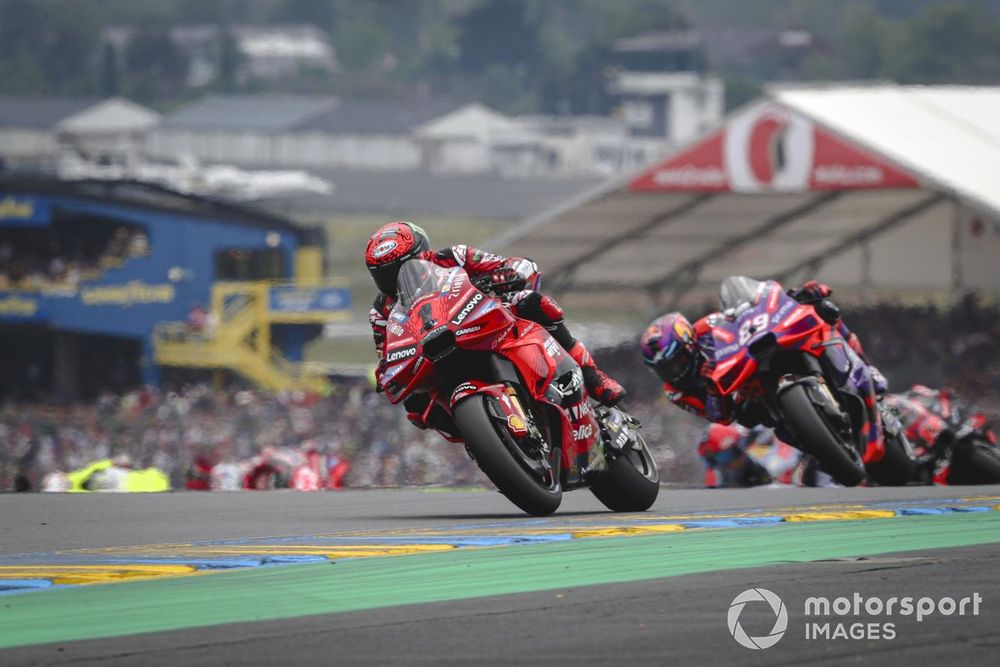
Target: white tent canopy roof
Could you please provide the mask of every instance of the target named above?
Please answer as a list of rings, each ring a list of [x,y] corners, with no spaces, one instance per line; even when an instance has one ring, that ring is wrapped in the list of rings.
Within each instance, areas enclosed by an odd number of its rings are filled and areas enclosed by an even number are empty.
[[[878,85],[874,86],[832,86],[824,88],[790,87],[774,87],[769,91],[774,100],[799,112],[836,133],[883,156],[937,186],[1000,213],[1000,87]]]

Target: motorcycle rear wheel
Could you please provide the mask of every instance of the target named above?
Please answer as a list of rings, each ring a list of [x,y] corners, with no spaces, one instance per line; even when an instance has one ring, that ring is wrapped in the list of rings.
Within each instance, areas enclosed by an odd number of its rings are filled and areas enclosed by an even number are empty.
[[[659,475],[655,463],[641,434],[637,434],[641,449],[629,447],[621,452],[609,462],[609,469],[591,484],[590,488],[593,494],[609,509],[615,512],[642,512],[650,508],[657,498],[659,489]]]
[[[949,484],[960,485],[991,484],[1000,483],[1000,453],[994,445],[978,442],[967,443],[967,449],[956,449],[952,457],[951,467],[952,469],[949,475]]]
[[[823,470],[839,483],[845,486],[856,486],[865,479],[866,473],[859,456],[857,460],[850,456],[842,443],[819,413],[802,385],[798,384],[786,388],[778,394],[777,399],[782,417],[796,439],[795,445],[804,452],[815,457]]]
[[[505,428],[492,420],[485,403],[488,399],[480,395],[474,395],[458,403],[454,410],[455,421],[476,463],[502,494],[523,511],[534,516],[549,516],[561,505],[562,490],[558,480],[553,480],[547,483],[529,473],[515,458],[509,447],[518,447]]]
[[[870,480],[881,486],[903,486],[917,479],[917,465],[915,460],[909,456],[903,444],[895,437],[884,438],[885,454],[882,460],[866,465],[866,469]]]

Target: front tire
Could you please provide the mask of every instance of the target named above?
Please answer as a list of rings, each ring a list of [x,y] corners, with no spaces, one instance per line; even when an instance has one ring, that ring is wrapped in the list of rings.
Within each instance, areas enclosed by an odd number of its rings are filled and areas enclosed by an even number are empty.
[[[508,448],[517,446],[504,426],[500,426],[491,419],[486,404],[487,398],[481,395],[473,395],[457,404],[454,410],[455,421],[476,463],[502,494],[523,511],[534,516],[549,516],[561,505],[562,492],[558,480],[553,480],[547,484],[531,475],[515,460],[514,455]]]
[[[778,394],[777,401],[782,417],[795,439],[795,443],[802,451],[815,457],[823,470],[839,483],[845,486],[856,486],[865,479],[865,469],[859,458],[856,460],[846,451],[845,447],[824,420],[810,399],[805,388],[799,383],[786,388]]]
[[[636,449],[629,445],[609,462],[609,468],[589,486],[593,494],[609,509],[616,512],[642,512],[650,508],[657,498],[659,489],[659,475],[655,463],[641,434],[636,433],[640,448]]]

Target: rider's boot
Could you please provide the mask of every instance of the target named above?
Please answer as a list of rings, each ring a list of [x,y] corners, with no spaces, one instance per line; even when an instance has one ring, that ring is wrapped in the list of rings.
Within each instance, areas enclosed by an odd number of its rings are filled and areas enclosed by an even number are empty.
[[[839,329],[846,339],[849,347],[870,367],[874,392],[880,399],[888,390],[888,382],[884,375],[872,364],[865,353],[860,340],[857,335],[849,331],[846,326],[841,323]]]
[[[609,407],[614,406],[624,398],[626,391],[620,384],[597,367],[589,352],[582,342],[577,340],[567,352],[581,368],[588,393],[597,401]]]
[[[541,323],[582,369],[584,380],[590,397],[611,408],[625,396],[625,389],[597,367],[586,347],[572,336],[565,323],[563,310],[554,299],[531,290],[525,290],[513,296],[511,303],[517,316]]]

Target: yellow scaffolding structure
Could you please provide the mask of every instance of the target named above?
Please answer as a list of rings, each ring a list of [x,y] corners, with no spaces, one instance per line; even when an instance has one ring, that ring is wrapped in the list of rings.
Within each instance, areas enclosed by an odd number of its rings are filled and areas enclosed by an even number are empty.
[[[196,329],[184,322],[167,322],[157,325],[154,331],[154,357],[158,365],[210,369],[229,369],[242,375],[259,386],[272,391],[297,390],[325,393],[330,389],[328,380],[318,365],[288,360],[271,344],[271,326],[277,324],[320,324],[349,317],[347,310],[271,309],[271,294],[274,289],[291,289],[307,298],[316,290],[341,285],[331,282],[311,281],[307,287],[299,283],[267,281],[219,282],[212,286],[210,309],[204,326]]]

